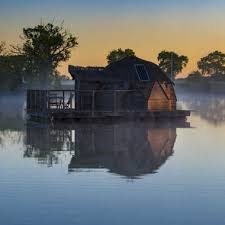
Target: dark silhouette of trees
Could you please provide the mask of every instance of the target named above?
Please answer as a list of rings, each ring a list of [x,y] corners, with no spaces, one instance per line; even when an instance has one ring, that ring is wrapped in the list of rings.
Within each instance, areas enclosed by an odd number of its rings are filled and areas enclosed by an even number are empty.
[[[21,85],[23,78],[24,68],[25,64],[24,57],[20,55],[13,55],[9,54],[9,51],[7,51],[5,42],[0,42],[0,90],[3,91],[15,90],[20,83]]]
[[[77,37],[68,32],[64,29],[63,25],[58,26],[51,23],[45,24],[39,24],[34,27],[30,28],[24,28],[22,37],[23,43],[22,47],[13,47],[13,52],[18,54],[22,54],[25,58],[26,62],[26,71],[30,74],[39,79],[42,85],[47,85],[51,79],[57,72],[56,70],[60,63],[66,61],[70,58],[71,54],[71,50],[78,45]]]
[[[129,56],[135,56],[135,52],[131,49],[127,49],[123,50],[120,48],[119,49],[111,51],[108,55],[107,58],[108,64],[118,61]]]
[[[159,53],[158,58],[160,68],[173,80],[174,80],[177,75],[187,66],[189,60],[187,56],[181,55],[176,54],[178,53],[166,51],[163,51]]]
[[[0,89],[3,90],[14,90],[22,83],[25,76],[25,60],[23,56],[19,55],[3,55],[5,56],[0,56]]]
[[[200,60],[197,64],[199,69],[203,75],[214,75],[225,74],[225,54],[221,52],[217,51],[215,51],[202,58]]]

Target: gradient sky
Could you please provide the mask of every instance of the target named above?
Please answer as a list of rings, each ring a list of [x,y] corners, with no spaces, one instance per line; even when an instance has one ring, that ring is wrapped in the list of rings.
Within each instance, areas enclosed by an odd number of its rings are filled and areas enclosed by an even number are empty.
[[[181,54],[185,54],[190,58],[190,62],[187,68],[183,71],[182,76],[195,69],[197,60],[212,51],[216,50],[225,51],[225,0],[149,0],[63,0],[41,0],[35,1],[29,0],[6,1],[0,0],[0,39],[10,44],[21,43],[19,36],[22,32],[23,27],[33,26],[41,21],[48,22],[54,19],[57,24],[63,20],[66,28],[79,37],[79,47],[74,50],[72,54],[72,58],[61,66],[60,71],[65,74],[68,74],[67,69],[68,64],[79,65],[106,65],[106,56],[109,51],[116,48],[131,48],[135,50],[137,56],[157,63],[157,56],[160,51],[165,50],[173,50]]]

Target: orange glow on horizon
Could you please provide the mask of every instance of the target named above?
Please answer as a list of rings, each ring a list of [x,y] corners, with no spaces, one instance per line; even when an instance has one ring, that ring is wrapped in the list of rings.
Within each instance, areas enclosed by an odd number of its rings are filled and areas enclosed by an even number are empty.
[[[0,41],[5,41],[9,44],[15,44],[20,43],[19,35],[22,33],[22,28],[36,25],[40,22],[40,18],[44,18],[44,21],[52,21],[56,14],[59,21],[65,20],[65,28],[78,37],[79,46],[73,50],[70,60],[63,63],[58,69],[61,74],[68,75],[68,65],[95,66],[106,66],[106,56],[111,50],[121,48],[129,48],[133,49],[138,57],[151,61],[158,64],[157,57],[159,52],[165,50],[174,51],[180,54],[188,56],[189,60],[188,65],[179,76],[185,76],[189,73],[197,69],[197,61],[202,57],[215,50],[225,52],[225,31],[224,26],[225,16],[224,12],[225,6],[222,2],[220,7],[212,2],[209,6],[207,3],[188,7],[184,4],[178,4],[179,8],[173,7],[169,8],[164,5],[157,7],[157,4],[147,3],[139,7],[135,4],[133,8],[131,3],[123,6],[124,8],[107,9],[96,8],[96,11],[86,5],[84,8],[80,6],[69,8],[58,8],[56,12],[51,7],[44,12],[40,11],[33,15],[30,10],[20,11],[16,11],[16,14],[3,14],[0,23]]]

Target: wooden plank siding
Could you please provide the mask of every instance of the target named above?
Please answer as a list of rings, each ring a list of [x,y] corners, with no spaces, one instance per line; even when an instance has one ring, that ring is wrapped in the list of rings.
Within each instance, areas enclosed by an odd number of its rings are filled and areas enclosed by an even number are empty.
[[[176,98],[174,94],[173,88],[172,86],[156,83],[155,83],[153,87],[150,95],[148,101],[148,110],[151,111],[169,111],[176,110]]]

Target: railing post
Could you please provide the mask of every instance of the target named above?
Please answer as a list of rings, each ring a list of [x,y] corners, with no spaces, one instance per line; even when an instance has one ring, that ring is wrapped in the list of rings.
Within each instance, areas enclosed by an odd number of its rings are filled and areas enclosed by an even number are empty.
[[[39,106],[38,111],[41,112],[42,112],[41,101],[41,90],[39,90],[38,98],[39,96],[38,101]]]
[[[34,103],[35,109],[35,113],[37,113],[37,104],[36,99],[37,91],[35,89],[35,91],[34,94],[35,92],[34,99]]]
[[[30,92],[31,91],[27,90],[27,94],[26,103],[27,101],[26,107],[27,111],[30,107]]]
[[[74,101],[73,99],[74,103],[74,108],[72,108],[76,110],[76,91],[75,90],[73,91],[74,97]]]
[[[118,114],[117,113],[117,93],[114,89],[113,97],[114,101],[113,99],[114,107],[114,115]]]
[[[43,101],[44,111],[46,112],[48,108],[47,96],[47,92],[45,89],[43,92],[44,95],[43,98],[44,103]]]
[[[95,103],[95,92],[93,89],[92,94],[92,117],[94,117]]]
[[[63,112],[65,109],[65,92],[64,94],[65,91],[63,89]]]
[[[48,89],[46,94],[47,98],[46,97],[47,100],[47,104],[48,102],[47,106],[49,111],[50,107],[49,96],[50,93]]]

